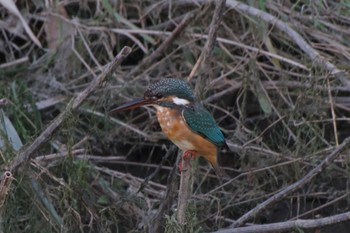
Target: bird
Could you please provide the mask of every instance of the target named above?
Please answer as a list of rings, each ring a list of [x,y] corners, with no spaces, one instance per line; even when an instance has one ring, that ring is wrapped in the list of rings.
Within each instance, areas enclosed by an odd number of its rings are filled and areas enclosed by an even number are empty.
[[[155,107],[158,121],[162,130],[170,141],[183,151],[183,159],[201,156],[211,164],[216,174],[220,177],[227,175],[219,166],[218,159],[220,148],[226,147],[225,137],[211,114],[197,99],[192,89],[186,81],[173,78],[166,78],[152,84],[145,91],[143,97],[137,98],[110,111],[110,113],[114,113],[132,109],[143,106],[151,106]]]

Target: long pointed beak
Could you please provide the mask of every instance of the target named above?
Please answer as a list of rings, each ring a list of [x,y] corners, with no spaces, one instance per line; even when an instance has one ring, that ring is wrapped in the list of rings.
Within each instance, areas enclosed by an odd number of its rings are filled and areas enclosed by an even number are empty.
[[[152,103],[152,101],[150,100],[146,100],[143,98],[140,98],[133,100],[116,108],[108,112],[111,113],[119,112],[132,109]]]

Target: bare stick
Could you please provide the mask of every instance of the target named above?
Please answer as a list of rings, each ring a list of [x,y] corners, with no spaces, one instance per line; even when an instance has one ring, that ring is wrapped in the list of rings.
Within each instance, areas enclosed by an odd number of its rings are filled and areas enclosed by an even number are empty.
[[[348,137],[330,154],[323,160],[313,169],[308,173],[301,179],[285,188],[257,206],[239,218],[235,223],[230,226],[233,227],[237,227],[242,225],[250,219],[254,217],[268,206],[280,200],[285,197],[292,192],[300,188],[310,181],[314,177],[320,173],[338,157],[340,153],[347,149],[350,143],[350,137]]]
[[[190,182],[192,171],[192,157],[190,156],[182,156],[181,160],[182,166],[182,170],[181,174],[179,191],[178,204],[178,211],[177,216],[179,224],[183,227],[185,226],[186,222],[186,213],[188,202],[190,196],[191,188]]]
[[[232,229],[220,230],[213,233],[265,233],[272,232],[291,231],[295,229],[303,229],[318,228],[346,221],[350,220],[350,212],[340,214],[318,219],[300,220],[289,221],[269,224],[259,225],[255,225],[251,226]]]
[[[62,123],[65,120],[71,115],[72,111],[76,110],[85,99],[96,89],[103,83],[106,77],[116,66],[120,64],[125,57],[130,54],[132,48],[128,47],[124,47],[114,59],[109,63],[105,67],[102,72],[97,78],[93,79],[89,86],[77,96],[70,101],[63,112],[55,118],[45,130],[28,146],[19,152],[12,160],[9,165],[9,171],[13,172],[21,165],[32,157],[34,152],[43,145],[43,144],[50,136]]]
[[[223,0],[219,1],[215,1],[216,4],[214,14],[211,22],[210,29],[208,35],[208,39],[201,54],[193,68],[187,80],[190,81],[197,72],[201,65],[205,65],[206,69],[209,69],[209,58],[212,52],[217,36],[217,32],[219,28],[222,17],[222,15],[226,2],[226,0]]]

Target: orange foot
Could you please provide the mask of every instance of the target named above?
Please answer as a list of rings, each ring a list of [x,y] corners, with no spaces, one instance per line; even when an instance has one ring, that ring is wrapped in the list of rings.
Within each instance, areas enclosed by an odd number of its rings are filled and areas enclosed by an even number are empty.
[[[185,151],[180,162],[179,163],[178,167],[180,174],[183,170],[183,166],[184,160],[188,160],[194,158],[198,155],[197,151],[192,150],[189,150]]]

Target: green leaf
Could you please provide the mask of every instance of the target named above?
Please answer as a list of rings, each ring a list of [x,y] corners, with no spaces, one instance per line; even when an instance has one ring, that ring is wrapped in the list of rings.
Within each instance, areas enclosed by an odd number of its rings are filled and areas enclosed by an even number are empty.
[[[266,115],[270,115],[272,111],[272,108],[271,103],[264,89],[259,81],[259,83],[255,88],[255,94],[258,100],[260,106],[263,111]]]
[[[272,107],[270,99],[258,76],[255,60],[251,59],[249,63],[249,66],[251,74],[250,73],[249,79],[251,82],[251,86],[254,94],[257,98],[260,106],[263,111],[266,115],[270,115],[272,111]]]
[[[109,203],[108,198],[104,195],[103,195],[99,197],[97,201],[97,203],[103,205],[107,205]]]
[[[23,145],[23,144],[17,132],[9,118],[6,115],[2,109],[0,109],[0,132],[1,130],[0,137],[0,149],[8,142],[12,147],[14,150],[18,151]],[[8,138],[3,138],[6,137]]]

